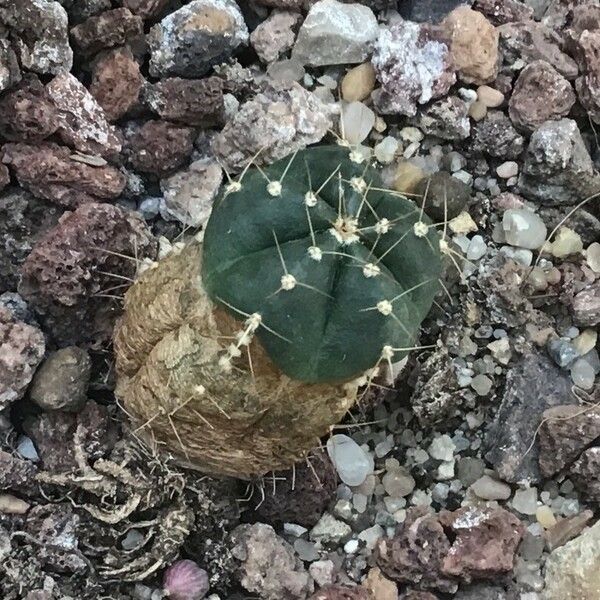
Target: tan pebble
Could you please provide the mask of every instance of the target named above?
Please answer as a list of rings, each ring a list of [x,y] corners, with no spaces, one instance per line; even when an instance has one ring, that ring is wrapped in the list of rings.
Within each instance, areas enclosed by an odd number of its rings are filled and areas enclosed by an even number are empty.
[[[539,506],[536,512],[536,516],[537,520],[544,529],[548,529],[556,525],[557,521],[555,516],[551,508],[547,506]]]
[[[504,101],[504,94],[501,92],[487,85],[483,85],[478,88],[477,93],[478,101],[482,102],[487,108],[495,108],[501,106]]]
[[[563,258],[572,254],[578,253],[583,250],[583,243],[579,234],[567,227],[561,227],[559,230],[552,243],[550,251],[552,255],[558,258]]]
[[[394,189],[403,193],[413,193],[420,181],[425,178],[425,174],[422,169],[409,161],[401,161],[398,165],[396,171],[394,183]]]
[[[449,222],[449,226],[452,232],[456,234],[463,235],[472,232],[477,231],[478,227],[468,212],[463,211]]]
[[[342,81],[341,86],[342,98],[348,102],[365,100],[370,95],[374,88],[375,82],[375,72],[371,63],[364,63],[353,68],[347,72]]]
[[[9,514],[22,514],[26,513],[30,506],[28,503],[10,494],[0,494],[0,513]]]
[[[469,110],[469,116],[476,121],[480,121],[486,116],[487,112],[487,108],[485,104],[481,101],[477,100],[470,105]]]
[[[370,592],[372,597],[377,600],[398,600],[398,589],[396,584],[384,576],[379,568],[373,567],[369,572],[365,580],[362,585]]]
[[[598,332],[593,329],[586,329],[582,332],[572,342],[572,344],[579,354],[580,355],[586,354],[595,347],[598,337]]]
[[[450,40],[451,54],[456,68],[462,81],[468,83],[485,84],[495,79],[498,71],[498,56],[499,34],[497,30],[482,13],[473,10],[466,6],[459,6],[450,13],[443,22],[442,26]]]

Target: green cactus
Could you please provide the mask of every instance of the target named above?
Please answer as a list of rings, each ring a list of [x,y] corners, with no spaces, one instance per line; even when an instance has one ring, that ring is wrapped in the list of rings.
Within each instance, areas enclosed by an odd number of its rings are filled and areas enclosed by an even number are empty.
[[[202,276],[208,295],[240,319],[259,314],[261,326],[255,331],[271,359],[288,377],[309,383],[338,382],[358,377],[381,360],[399,360],[415,343],[421,322],[428,312],[438,287],[441,265],[439,235],[420,208],[397,192],[383,189],[378,173],[344,146],[322,146],[307,149],[263,169],[252,168],[226,187],[216,202],[205,231]],[[223,367],[229,366],[225,356]]]

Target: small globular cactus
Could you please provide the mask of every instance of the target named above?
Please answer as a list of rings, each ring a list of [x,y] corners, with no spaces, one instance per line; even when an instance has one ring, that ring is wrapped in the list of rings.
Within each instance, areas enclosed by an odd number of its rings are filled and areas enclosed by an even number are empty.
[[[165,257],[141,275],[125,296],[124,314],[114,337],[118,378],[117,395],[131,420],[133,433],[156,449],[166,450],[180,461],[208,473],[246,478],[289,467],[306,456],[355,403],[360,387],[373,381],[381,363],[399,360],[416,343],[419,327],[430,307],[439,282],[441,238],[420,208],[399,194],[382,188],[377,172],[346,147],[316,147],[300,152],[263,170],[250,168],[224,187],[208,223],[203,243],[195,241]]]
[[[264,169],[247,170],[238,180],[226,186],[209,219],[204,239],[202,280],[210,298],[239,318],[257,321],[251,333],[256,334],[273,362],[290,378],[311,383],[344,381],[360,375],[383,359],[399,360],[415,343],[420,325],[430,308],[440,279],[440,240],[436,230],[417,205],[396,192],[383,189],[378,173],[341,145],[305,149]],[[228,368],[228,356],[223,357],[222,366]]]

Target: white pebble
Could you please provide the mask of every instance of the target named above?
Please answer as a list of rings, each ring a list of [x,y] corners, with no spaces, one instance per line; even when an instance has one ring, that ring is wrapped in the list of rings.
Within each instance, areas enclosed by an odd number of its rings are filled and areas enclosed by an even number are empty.
[[[600,243],[596,242],[592,242],[586,250],[586,261],[591,269],[596,273],[600,273]]]
[[[398,141],[393,136],[387,136],[374,147],[374,156],[381,164],[388,164],[392,162],[399,147]]]
[[[480,396],[486,396],[490,391],[492,387],[493,382],[490,378],[483,374],[479,374],[472,379],[471,384],[472,389]]]
[[[445,461],[450,461],[454,457],[455,445],[451,438],[446,433],[434,439],[431,443],[428,450],[430,455],[435,459]]]
[[[585,390],[589,390],[593,388],[595,379],[595,374],[593,366],[583,358],[579,358],[574,362],[570,368],[571,379],[575,385]]]
[[[367,138],[373,127],[375,122],[375,114],[371,109],[361,102],[352,102],[343,106],[341,116],[341,129],[344,139],[348,141],[351,145],[355,145],[359,144]]]
[[[469,260],[478,260],[484,256],[487,251],[487,246],[482,236],[480,235],[475,235],[470,241],[466,253],[466,258]]]
[[[327,451],[329,456],[332,461],[341,480],[349,486],[356,486],[361,485],[372,470],[372,462],[369,457],[357,443],[349,437],[343,434],[337,434],[330,437],[327,443]]]
[[[515,493],[511,503],[513,508],[520,513],[527,515],[535,515],[538,507],[537,500],[538,499],[537,488],[533,487],[521,490],[517,490]]]
[[[519,168],[518,164],[514,161],[506,161],[497,167],[496,172],[499,177],[503,179],[509,179],[516,176],[519,172]]]
[[[539,248],[544,244],[547,234],[547,229],[541,218],[536,214],[526,209],[509,209],[504,212],[502,224],[505,238],[508,244],[528,249],[535,249]]]

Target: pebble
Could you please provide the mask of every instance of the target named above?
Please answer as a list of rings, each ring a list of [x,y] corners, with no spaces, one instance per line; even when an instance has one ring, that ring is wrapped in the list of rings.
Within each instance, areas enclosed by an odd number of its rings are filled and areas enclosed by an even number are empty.
[[[337,434],[330,437],[327,443],[327,452],[341,480],[348,485],[355,486],[362,484],[373,469],[372,462],[362,448],[351,438],[343,434]]]
[[[375,114],[371,109],[361,102],[352,102],[343,106],[340,119],[340,129],[342,133],[342,137],[353,146],[359,144],[366,139],[373,127],[375,122]]]
[[[527,249],[535,249],[539,248],[544,244],[547,234],[547,229],[542,219],[536,214],[526,209],[517,209],[509,209],[504,212],[502,223],[503,232],[507,243],[516,246]]]
[[[469,260],[479,260],[486,254],[487,250],[487,245],[481,235],[475,235],[470,241],[466,253],[466,258]]]
[[[548,352],[551,357],[557,365],[563,368],[567,367],[576,360],[579,356],[577,351],[569,341],[562,338],[550,340],[547,346]]]
[[[533,487],[515,491],[511,504],[514,509],[522,514],[529,515],[535,515],[538,507],[537,503],[538,497],[537,488]]]
[[[439,465],[436,474],[436,479],[440,481],[446,481],[455,478],[455,464],[456,462],[453,458],[452,460],[444,461]]]
[[[473,378],[470,384],[473,390],[480,396],[486,396],[490,391],[494,382],[490,378],[483,374],[479,374]]]
[[[362,531],[358,536],[359,540],[365,542],[367,550],[372,551],[379,540],[384,536],[384,532],[383,528],[379,525],[375,525]]]
[[[294,549],[300,558],[300,559],[309,562],[311,562],[319,559],[319,553],[314,543],[311,542],[302,538],[299,538],[293,543]]]
[[[495,108],[501,106],[505,98],[503,93],[491,87],[486,85],[478,86],[477,93],[477,100],[483,104],[487,108]]]
[[[391,136],[387,136],[374,147],[374,156],[381,164],[390,164],[394,159],[399,148],[399,144],[398,140]]]
[[[355,554],[359,547],[359,541],[356,539],[350,539],[344,546],[344,553],[347,554]]]
[[[555,236],[550,246],[550,251],[552,255],[558,258],[564,258],[570,255],[582,252],[583,248],[583,243],[580,235],[571,229],[563,226],[559,230]]]
[[[482,121],[486,117],[488,109],[486,105],[482,102],[478,100],[470,105],[468,110],[468,114],[473,120],[477,122]]]
[[[449,461],[453,459],[455,449],[455,445],[449,435],[443,434],[432,441],[428,449],[429,455],[436,460]]]
[[[371,93],[375,86],[375,72],[371,62],[366,62],[353,68],[348,71],[342,80],[341,87],[342,99],[349,102],[357,101],[361,101],[367,98]]]
[[[600,243],[596,242],[592,242],[588,247],[585,253],[586,257],[586,261],[589,267],[596,273],[600,273]]]
[[[384,476],[382,480],[384,488],[387,494],[393,498],[401,498],[407,496],[412,493],[416,485],[414,478],[410,475],[406,469],[401,468],[397,470],[388,471]]]
[[[33,462],[38,462],[40,459],[39,455],[32,440],[28,437],[23,435],[18,438],[17,447],[17,451],[22,458],[29,460]]]
[[[471,488],[478,497],[485,500],[507,500],[511,495],[511,487],[507,484],[491,477],[488,475],[484,475],[471,485]]]
[[[407,160],[403,160],[398,163],[395,173],[393,186],[396,191],[407,194],[414,193],[419,184],[423,181],[426,176],[425,172],[417,165],[412,162]]]
[[[298,34],[291,56],[304,65],[317,66],[359,63],[367,58],[378,34],[378,25],[376,17],[371,9],[356,3],[346,4],[333,0],[318,0],[311,8]]]
[[[293,536],[298,538],[305,534],[308,530],[304,527],[300,525],[292,523],[283,523],[283,530],[285,534]]]
[[[312,541],[318,541],[322,543],[327,543],[331,542],[338,543],[344,538],[348,536],[352,533],[351,527],[347,524],[334,518],[330,513],[324,513],[323,515],[314,527],[310,531],[309,536]]]
[[[592,365],[583,358],[579,358],[570,366],[570,373],[573,383],[577,386],[587,391],[591,390],[594,386],[596,374]]]
[[[557,520],[552,510],[549,506],[540,506],[536,511],[536,519],[544,529],[549,529],[556,526]]]
[[[517,162],[513,161],[506,161],[500,165],[496,168],[496,172],[499,177],[503,179],[509,179],[518,175],[519,170],[519,166]]]

